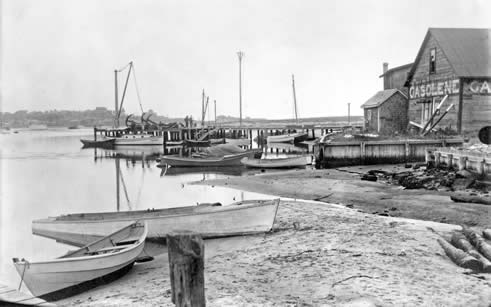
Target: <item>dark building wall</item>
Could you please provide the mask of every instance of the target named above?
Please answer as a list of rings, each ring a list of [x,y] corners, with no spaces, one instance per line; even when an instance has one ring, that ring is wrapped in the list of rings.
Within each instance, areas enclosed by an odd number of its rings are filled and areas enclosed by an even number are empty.
[[[389,70],[383,74],[384,82],[384,90],[398,88],[396,89],[400,89],[403,88],[405,83],[407,79],[408,73],[410,71],[411,67],[410,65],[405,65],[398,68],[397,67]]]
[[[395,132],[399,132],[404,131],[407,127],[408,122],[407,111],[408,102],[406,97],[404,97],[401,93],[397,92],[387,100],[380,106],[380,132],[384,134],[392,134]]]
[[[414,76],[413,74],[411,86],[431,83],[432,81],[449,80],[454,80],[458,78],[455,74],[453,69],[449,61],[439,46],[436,40],[430,34],[422,52],[419,62],[414,63],[415,67]],[[435,107],[445,95],[418,97],[413,98],[413,93],[410,89],[410,97],[408,109],[408,120],[424,124],[422,117],[423,102],[431,102],[432,100]],[[456,130],[457,128],[457,123],[459,103],[459,94],[451,94],[441,107],[441,110],[445,110],[453,103],[454,107],[444,118],[437,127],[442,128],[447,127]],[[430,73],[430,50],[436,47],[436,68],[435,73]]]

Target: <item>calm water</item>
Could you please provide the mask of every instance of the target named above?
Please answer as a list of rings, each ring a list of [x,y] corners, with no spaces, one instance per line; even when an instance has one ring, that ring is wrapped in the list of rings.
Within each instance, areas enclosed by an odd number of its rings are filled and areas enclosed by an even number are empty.
[[[237,200],[247,199],[272,198],[270,196],[224,188],[187,184],[195,181],[232,176],[238,176],[259,171],[250,171],[241,168],[212,170],[202,169],[170,169],[164,173],[156,165],[155,159],[161,153],[162,147],[138,147],[119,150],[81,149],[80,136],[92,137],[92,129],[69,130],[65,129],[44,131],[34,131],[22,130],[17,134],[0,134],[0,205],[0,283],[4,283],[17,287],[20,279],[11,262],[12,257],[25,258],[29,260],[45,260],[58,256],[73,248],[48,239],[32,235],[31,230],[31,220],[70,213],[88,212],[116,211],[118,207],[116,184],[119,177],[120,184],[119,207],[121,211],[128,210],[182,206],[204,202],[220,202],[225,205]],[[293,148],[278,148],[268,148],[266,157],[285,156],[285,152],[301,152],[305,149]]]

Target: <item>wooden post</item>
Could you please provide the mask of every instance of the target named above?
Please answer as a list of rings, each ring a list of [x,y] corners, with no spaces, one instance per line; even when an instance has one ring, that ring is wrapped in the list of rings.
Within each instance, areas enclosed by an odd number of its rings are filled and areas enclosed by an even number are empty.
[[[411,160],[410,157],[410,146],[408,141],[405,141],[405,162],[409,162]]]
[[[459,156],[458,169],[461,170],[462,170],[466,169],[466,165],[467,157],[465,156],[461,156],[460,158]]]
[[[360,158],[361,164],[364,164],[365,163],[366,153],[366,149],[365,142],[361,142],[360,145],[360,150],[361,150],[360,154]]]
[[[449,153],[447,155],[447,166],[449,169],[452,168],[453,164],[453,154]]]
[[[441,159],[441,153],[437,151],[436,153],[435,151],[435,167],[438,167],[440,165]]]
[[[427,166],[432,162],[434,161],[431,158],[432,153],[432,149],[426,149],[425,157],[425,161]]]
[[[167,131],[164,130],[163,133],[163,152],[164,156],[166,154],[167,138]]]
[[[97,129],[98,128],[94,127],[94,141],[97,141]]]
[[[204,286],[204,243],[200,235],[189,231],[181,231],[167,235],[167,240],[172,296],[172,301],[177,307],[186,306],[198,306],[196,307],[206,306]]]

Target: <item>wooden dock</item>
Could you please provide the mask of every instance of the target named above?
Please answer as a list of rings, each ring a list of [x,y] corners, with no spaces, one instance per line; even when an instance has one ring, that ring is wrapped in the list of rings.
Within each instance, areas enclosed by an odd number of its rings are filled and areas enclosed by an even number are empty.
[[[47,302],[44,300],[27,293],[21,292],[15,289],[5,285],[0,284],[0,306],[41,306],[45,307],[52,306],[56,306],[55,304]]]

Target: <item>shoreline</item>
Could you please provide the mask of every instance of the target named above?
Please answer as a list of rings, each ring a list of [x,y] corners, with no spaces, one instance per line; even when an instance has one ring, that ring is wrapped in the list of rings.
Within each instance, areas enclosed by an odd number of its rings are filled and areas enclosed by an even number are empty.
[[[311,169],[300,169],[277,172],[267,172],[238,177],[229,177],[222,179],[214,179],[191,183],[192,184],[227,187],[246,191],[297,199],[313,200],[328,203],[340,204],[367,213],[406,218],[439,222],[474,227],[491,227],[491,206],[487,205],[470,203],[458,203],[451,200],[449,192],[418,189],[406,189],[397,185],[392,185],[382,182],[361,181],[360,175],[372,169],[396,171],[404,168],[400,165],[366,165],[315,170]]]

